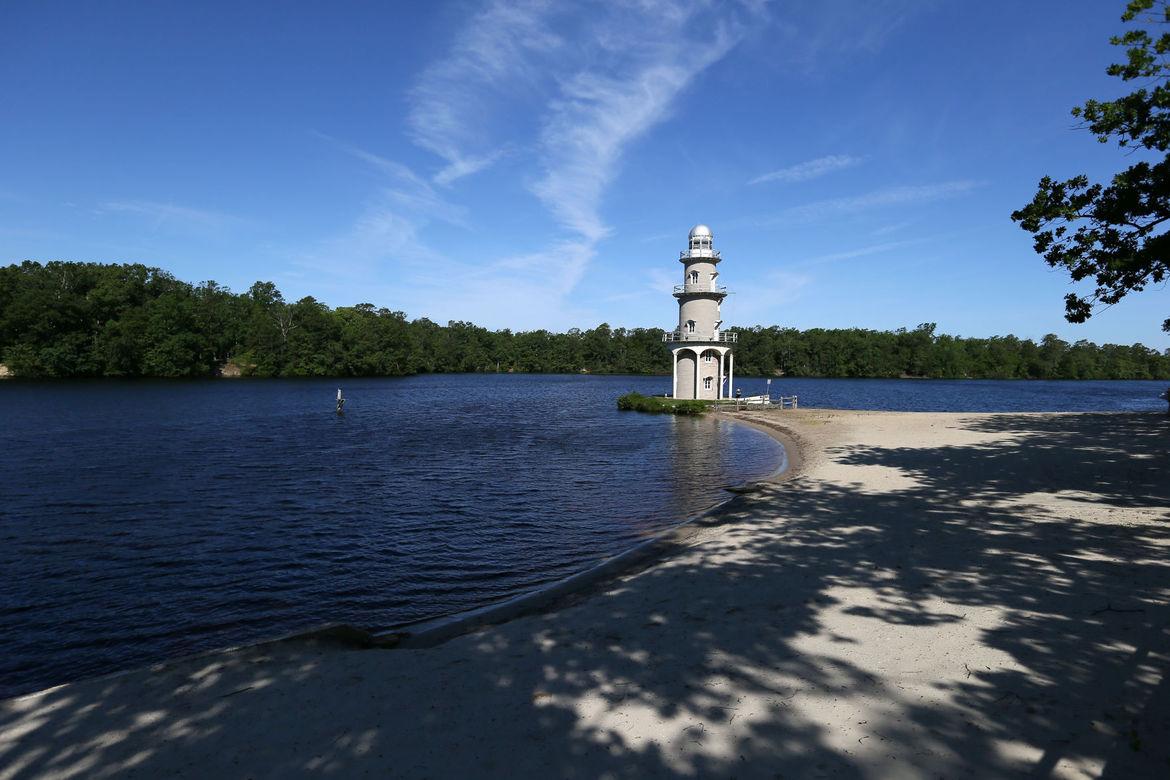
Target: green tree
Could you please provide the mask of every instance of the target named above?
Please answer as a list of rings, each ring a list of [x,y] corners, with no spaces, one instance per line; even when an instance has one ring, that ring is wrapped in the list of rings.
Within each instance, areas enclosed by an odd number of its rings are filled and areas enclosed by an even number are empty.
[[[193,286],[159,269],[136,264],[26,263],[0,268],[0,361],[23,377],[148,376],[186,377],[209,376],[227,359],[254,368],[260,376],[392,376],[423,372],[523,371],[669,374],[669,362],[660,329],[598,327],[564,333],[492,331],[467,322],[451,321],[444,327],[423,318],[409,323],[405,314],[364,304],[333,309],[309,296],[289,304],[272,282],[258,282],[242,295],[209,281]],[[1142,346],[1096,345],[1083,340],[1071,345],[1051,335],[1038,344],[1010,336],[977,339],[936,334],[932,323],[909,330],[737,328],[736,376],[896,377],[903,374],[941,378],[1170,378],[1170,350],[1159,352]]]
[[[1114,139],[1120,147],[1147,151],[1147,156],[1115,175],[1109,184],[1093,183],[1083,174],[1061,182],[1044,176],[1031,203],[1013,213],[1011,218],[1034,236],[1034,248],[1050,266],[1067,270],[1074,282],[1094,278],[1095,288],[1091,295],[1066,294],[1066,319],[1078,323],[1089,319],[1097,304],[1113,305],[1128,293],[1162,281],[1170,274],[1170,235],[1165,226],[1170,217],[1170,80],[1170,30],[1157,35],[1155,25],[1170,25],[1170,0],[1130,0],[1121,19],[1126,22],[1136,21],[1154,29],[1133,29],[1111,39],[1111,44],[1126,47],[1126,62],[1111,65],[1106,72],[1127,82],[1137,80],[1144,85],[1124,97],[1109,101],[1090,100],[1072,111],[1102,144]],[[1170,333],[1170,317],[1161,326]]]

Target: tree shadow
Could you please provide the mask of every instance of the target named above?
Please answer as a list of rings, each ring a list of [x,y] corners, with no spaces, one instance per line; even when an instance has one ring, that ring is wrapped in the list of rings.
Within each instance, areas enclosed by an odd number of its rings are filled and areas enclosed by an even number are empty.
[[[844,443],[827,450],[825,460],[844,469],[880,469],[894,488],[877,492],[863,480],[828,482],[804,476],[739,496],[699,532],[698,544],[680,545],[665,560],[556,607],[425,650],[364,650],[323,640],[275,643],[68,686],[3,703],[0,713],[0,777],[196,774],[234,776],[393,774],[397,776],[987,777],[1104,774],[1111,777],[1165,776],[1170,769],[1170,516],[1170,428],[1160,415],[1107,415],[948,417],[961,431],[961,445],[883,448]]]

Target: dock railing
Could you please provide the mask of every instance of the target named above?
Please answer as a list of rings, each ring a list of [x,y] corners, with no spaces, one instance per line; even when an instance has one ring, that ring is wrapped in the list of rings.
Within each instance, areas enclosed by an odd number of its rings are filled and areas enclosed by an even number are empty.
[[[782,409],[798,409],[798,395],[773,397],[766,395],[759,395],[725,399],[720,403],[729,403],[734,402],[736,411],[749,407],[756,406],[777,406]]]

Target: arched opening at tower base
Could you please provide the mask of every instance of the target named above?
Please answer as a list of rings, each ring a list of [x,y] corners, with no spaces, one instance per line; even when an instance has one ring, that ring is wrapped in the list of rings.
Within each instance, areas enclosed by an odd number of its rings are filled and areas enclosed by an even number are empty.
[[[681,399],[715,400],[730,397],[728,368],[729,349],[716,347],[705,348],[683,347],[673,350],[674,372],[673,381],[674,397]]]
[[[714,349],[706,349],[702,353],[699,365],[699,377],[698,398],[714,400],[721,397],[720,386],[722,378],[721,371],[722,355],[720,350]]]

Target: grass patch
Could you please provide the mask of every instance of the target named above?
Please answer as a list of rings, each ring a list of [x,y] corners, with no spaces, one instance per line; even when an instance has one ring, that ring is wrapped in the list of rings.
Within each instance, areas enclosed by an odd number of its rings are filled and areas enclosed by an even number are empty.
[[[710,409],[710,403],[699,400],[686,400],[652,396],[645,396],[636,392],[631,392],[617,398],[617,409],[624,411],[636,411],[650,413],[665,413],[679,415],[701,415]]]

